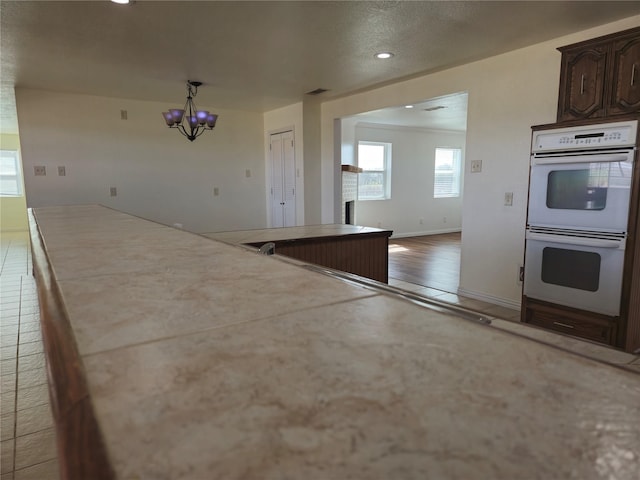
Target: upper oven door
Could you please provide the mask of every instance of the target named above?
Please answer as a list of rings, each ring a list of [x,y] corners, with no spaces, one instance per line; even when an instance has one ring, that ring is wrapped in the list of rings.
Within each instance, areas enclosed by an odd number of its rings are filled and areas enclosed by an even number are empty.
[[[575,152],[562,154],[554,153],[535,153],[531,158],[531,169],[528,220],[529,225],[538,225],[582,228],[592,230],[611,230],[623,232],[627,231],[634,153],[634,149],[622,149],[603,153],[595,153]]]

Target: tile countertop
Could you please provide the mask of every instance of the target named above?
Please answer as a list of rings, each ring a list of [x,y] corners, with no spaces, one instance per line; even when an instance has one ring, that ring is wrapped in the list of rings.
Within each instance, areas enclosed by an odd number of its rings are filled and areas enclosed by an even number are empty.
[[[465,319],[424,308],[382,292],[312,272],[278,259],[96,206],[36,208],[32,211],[43,239],[77,345],[98,424],[116,479],[423,479],[428,478],[527,479],[637,479],[640,468],[640,376]]]
[[[357,234],[373,234],[386,233],[391,234],[391,231],[377,228],[340,224],[328,224],[324,225],[319,225],[288,227],[250,230],[204,233],[203,235],[210,238],[233,244],[247,244],[263,242],[318,238],[336,236],[345,236]]]

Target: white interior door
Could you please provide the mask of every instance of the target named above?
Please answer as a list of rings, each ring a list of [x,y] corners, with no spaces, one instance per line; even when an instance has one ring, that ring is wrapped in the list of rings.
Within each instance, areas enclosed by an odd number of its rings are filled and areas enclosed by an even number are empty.
[[[292,131],[288,131],[276,134],[272,134],[270,139],[271,173],[272,182],[271,191],[271,227],[287,227],[296,225],[295,196],[295,163],[293,133]]]

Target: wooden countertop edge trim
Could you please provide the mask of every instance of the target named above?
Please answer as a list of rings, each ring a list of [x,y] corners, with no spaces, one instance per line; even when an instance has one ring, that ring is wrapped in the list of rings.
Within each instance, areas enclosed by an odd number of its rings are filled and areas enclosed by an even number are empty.
[[[61,478],[65,480],[85,479],[100,480],[115,480],[115,475],[108,456],[91,401],[83,365],[57,283],[54,277],[44,243],[34,213],[29,209],[29,224],[33,264],[33,273],[36,279],[40,309],[40,319],[47,369],[49,391],[55,425]]]

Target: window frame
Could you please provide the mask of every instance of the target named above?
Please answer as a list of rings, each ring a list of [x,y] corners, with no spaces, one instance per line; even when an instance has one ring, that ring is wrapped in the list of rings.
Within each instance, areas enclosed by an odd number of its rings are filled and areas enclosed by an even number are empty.
[[[392,153],[392,142],[387,142],[364,140],[358,140],[356,146],[356,163],[358,167],[363,169],[358,175],[358,201],[370,201],[387,200],[391,199],[391,175]],[[360,155],[360,145],[382,146],[384,149],[383,170],[379,170],[365,169],[361,166]],[[379,196],[362,196],[361,191],[362,191],[361,184],[367,173],[373,173],[382,175],[383,194]]]
[[[440,146],[435,148],[434,153],[434,162],[433,171],[434,175],[433,182],[433,199],[452,198],[460,198],[462,193],[462,149],[458,147],[444,147]],[[451,186],[455,186],[455,189],[451,188],[448,192],[438,194],[438,151],[441,150],[454,152],[453,165],[450,176],[452,177]]]
[[[0,157],[12,157],[13,159],[15,170],[15,174],[9,174],[3,173],[0,169],[0,193],[0,197],[19,197],[23,196],[23,187],[21,163],[18,149],[8,149],[4,148],[0,150]],[[16,193],[8,193],[2,190],[2,181],[11,181],[15,183],[15,187]]]

